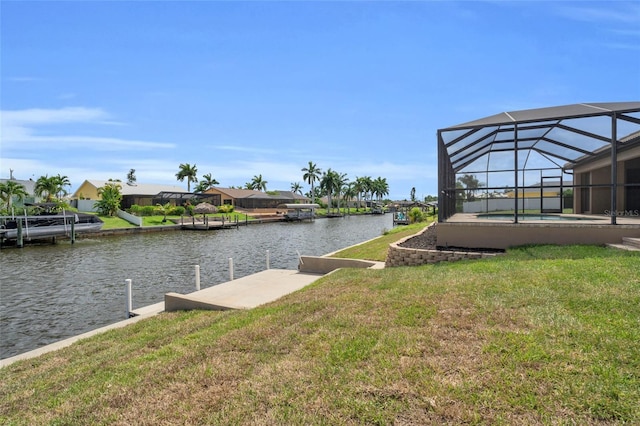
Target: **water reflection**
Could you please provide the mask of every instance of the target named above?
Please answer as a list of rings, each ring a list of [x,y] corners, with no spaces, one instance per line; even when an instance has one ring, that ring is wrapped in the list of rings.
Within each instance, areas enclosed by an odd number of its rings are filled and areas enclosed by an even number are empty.
[[[194,265],[200,265],[202,289],[229,280],[229,258],[233,258],[235,279],[266,269],[266,251],[270,250],[270,268],[296,269],[298,252],[304,255],[322,255],[381,235],[384,230],[392,227],[391,215],[377,216],[353,216],[340,219],[319,219],[312,223],[279,223],[256,225],[220,231],[198,232],[179,231],[78,240],[74,245],[64,242],[54,245],[29,246],[24,249],[4,249],[0,251],[0,358],[5,358],[124,319],[125,306],[124,281],[132,278],[134,308],[161,302],[166,292],[188,293],[195,290]]]

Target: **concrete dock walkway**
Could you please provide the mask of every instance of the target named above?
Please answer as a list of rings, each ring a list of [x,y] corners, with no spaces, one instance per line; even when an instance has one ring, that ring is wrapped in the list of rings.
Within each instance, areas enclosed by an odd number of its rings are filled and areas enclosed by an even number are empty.
[[[170,312],[179,310],[200,309],[218,310],[239,309],[250,309],[278,299],[283,296],[305,287],[322,276],[321,274],[304,273],[292,270],[270,269],[231,281],[220,284],[185,295],[174,293],[166,293],[165,298],[165,311]]]
[[[166,301],[132,310],[134,317],[75,336],[8,358],[0,360],[0,368],[7,366],[17,361],[31,358],[69,346],[78,341],[109,330],[126,326],[163,312],[194,309],[222,310],[237,309],[250,309],[276,300],[286,295],[301,289],[334,270],[345,267],[370,268],[384,268],[384,262],[377,262],[310,256],[301,256],[300,270],[270,269],[200,290],[189,294],[168,293],[164,296]]]
[[[270,269],[261,272],[216,285],[187,295],[182,295],[175,293],[170,293],[165,296],[165,300],[171,295],[169,305],[173,309],[167,309],[166,303],[162,302],[132,310],[134,317],[127,319],[23,353],[18,355],[0,360],[0,368],[7,366],[17,361],[36,357],[46,353],[67,347],[80,340],[102,333],[111,329],[121,328],[165,311],[189,309],[216,309],[220,310],[233,309],[249,309],[276,300],[285,295],[300,289],[323,276],[319,274],[312,274],[289,270]]]

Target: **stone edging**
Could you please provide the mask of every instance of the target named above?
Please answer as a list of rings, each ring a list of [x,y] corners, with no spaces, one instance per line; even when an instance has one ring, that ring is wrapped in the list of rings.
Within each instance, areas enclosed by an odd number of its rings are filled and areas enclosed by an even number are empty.
[[[425,264],[433,264],[445,261],[449,262],[461,260],[489,258],[498,255],[502,253],[491,253],[443,250],[419,249],[401,247],[398,245],[409,239],[426,232],[431,226],[435,226],[435,222],[416,234],[401,239],[394,243],[390,244],[385,263],[385,267],[406,266],[417,266]]]

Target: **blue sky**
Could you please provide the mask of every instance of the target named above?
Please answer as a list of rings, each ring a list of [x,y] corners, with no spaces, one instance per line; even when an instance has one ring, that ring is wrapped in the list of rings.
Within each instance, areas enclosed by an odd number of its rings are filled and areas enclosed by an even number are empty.
[[[392,199],[407,199],[413,186],[418,197],[437,193],[437,129],[508,111],[586,102],[640,101],[640,3],[636,1],[437,2],[425,1],[279,1],[223,2],[115,1],[1,1],[0,90],[1,127],[0,178],[8,178],[10,168],[18,180],[58,174],[69,176],[75,190],[85,179],[125,179],[128,171],[135,168],[138,182],[176,184],[179,163],[196,164],[199,177],[208,172],[224,186],[241,186],[260,173],[270,190],[290,188],[292,182],[303,182],[301,169],[311,160],[323,170],[331,168],[353,179],[360,176],[386,177]]]

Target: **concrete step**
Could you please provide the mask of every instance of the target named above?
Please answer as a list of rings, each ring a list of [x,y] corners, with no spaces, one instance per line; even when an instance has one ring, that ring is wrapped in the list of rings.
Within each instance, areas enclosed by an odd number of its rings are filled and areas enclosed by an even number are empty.
[[[640,249],[640,238],[624,237],[622,239],[624,245],[626,245],[631,246],[635,248]]]
[[[609,243],[605,245],[608,247],[615,248],[617,249],[631,251],[640,251],[640,248],[637,248],[629,245]]]

